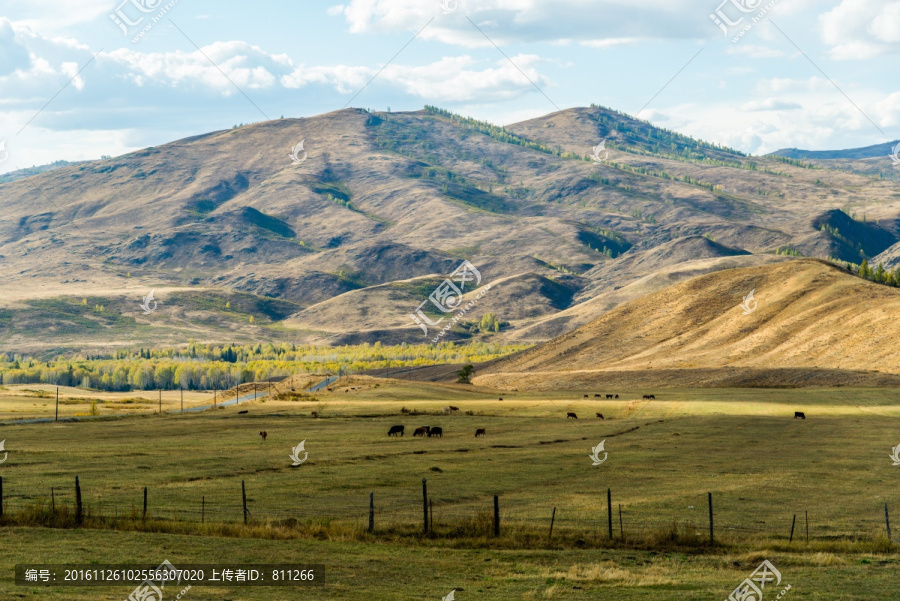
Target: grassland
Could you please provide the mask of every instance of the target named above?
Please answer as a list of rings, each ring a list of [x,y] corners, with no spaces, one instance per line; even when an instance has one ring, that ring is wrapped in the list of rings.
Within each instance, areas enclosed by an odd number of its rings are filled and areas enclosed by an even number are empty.
[[[657,401],[644,401],[640,390],[502,394],[469,386],[412,383],[356,377],[314,397],[299,394],[193,415],[135,416],[111,421],[3,426],[9,459],[2,465],[6,522],[0,560],[7,566],[22,562],[213,562],[227,557],[253,563],[307,561],[328,565],[325,588],[298,592],[270,589],[191,589],[189,599],[438,599],[456,587],[458,599],[724,599],[765,557],[773,561],[793,588],[786,599],[889,599],[893,593],[900,556],[884,538],[884,505],[900,508],[899,474],[887,455],[900,441],[900,392],[888,389],[716,390],[656,390]],[[0,590],[12,599],[123,599],[130,590],[14,588],[8,569],[0,575]],[[71,508],[76,473],[83,489],[88,516],[84,529],[37,527],[53,488],[57,509]],[[422,536],[422,478],[434,503],[433,534]],[[717,545],[707,545],[707,491],[714,494]],[[494,493],[500,496],[501,537],[492,537],[489,514]],[[412,438],[410,429],[425,424],[444,427],[444,438]],[[613,494],[615,541],[607,541],[606,488]],[[304,439],[310,459],[291,470],[290,450]],[[603,439],[609,460],[593,467],[588,454]],[[376,531],[366,533],[369,492],[375,493]],[[240,489],[245,481],[252,520],[243,527]],[[389,426],[406,424],[407,437],[387,438]],[[144,485],[149,489],[149,517],[140,516]],[[552,541],[546,536],[553,507],[558,508]],[[599,392],[620,394],[619,401],[594,400]],[[793,543],[788,542],[793,514],[800,516]],[[448,403],[461,408],[456,415],[440,413]],[[810,542],[806,541],[804,515],[809,512]],[[473,438],[476,427],[487,428],[486,438]],[[793,411],[805,411],[807,420],[793,420]]]

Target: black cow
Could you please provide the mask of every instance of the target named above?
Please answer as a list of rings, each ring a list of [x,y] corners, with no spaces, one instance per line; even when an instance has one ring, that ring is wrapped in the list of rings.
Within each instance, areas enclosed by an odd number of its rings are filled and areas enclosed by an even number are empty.
[[[442,439],[442,428],[440,427],[434,427],[430,429],[428,433],[428,437],[441,437]]]
[[[607,394],[606,397],[606,399],[613,399],[613,395],[611,394]]]
[[[655,400],[655,396],[651,394],[652,395],[644,395],[643,398],[645,400]]]
[[[577,420],[578,418],[575,412],[568,412],[567,415],[567,419],[571,418]]]
[[[603,420],[604,418],[603,414],[599,413],[596,413],[597,418]]]
[[[405,428],[403,425],[393,425],[390,429],[387,436],[400,436],[400,437],[404,436],[404,432]]]
[[[794,420],[795,419],[799,418],[805,420],[806,418],[805,414],[802,412],[795,412],[794,416]]]

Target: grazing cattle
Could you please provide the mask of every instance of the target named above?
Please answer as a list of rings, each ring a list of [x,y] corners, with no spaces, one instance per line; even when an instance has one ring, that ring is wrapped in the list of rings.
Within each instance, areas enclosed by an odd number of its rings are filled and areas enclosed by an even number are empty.
[[[486,429],[482,428],[478,428],[480,429],[476,429],[475,437],[480,437],[478,436],[484,437],[486,434]]]
[[[423,426],[425,427],[420,427],[415,429],[413,436],[417,437],[421,436],[422,437],[426,436],[429,432],[430,428],[429,426]]]
[[[596,413],[597,418],[603,420],[604,418],[603,414],[599,413]]]
[[[643,398],[645,400],[655,400],[655,396],[651,394],[652,395],[644,395]]]
[[[267,437],[267,432],[265,431],[261,431],[258,433],[260,437],[261,435],[262,441],[265,441]]]
[[[795,412],[794,417],[794,419],[800,418],[805,420],[806,418],[805,414],[802,412]]]
[[[617,399],[619,399],[619,395],[617,393],[614,398]]]
[[[585,394],[584,397],[585,398],[589,398],[589,395]]]
[[[432,427],[428,432],[428,437],[442,437],[442,428],[440,427]]]
[[[572,412],[568,412],[567,415],[567,419],[571,418],[577,420],[578,418],[576,414]]]
[[[606,399],[612,399],[613,397],[613,395],[611,394],[607,394],[606,397]],[[618,398],[617,396],[616,398]]]
[[[444,407],[442,411],[445,414],[450,414],[451,412],[451,410],[449,406],[448,407]]]
[[[328,393],[329,392],[331,392],[334,390],[331,388],[327,388]]]
[[[503,401],[503,398],[501,397],[500,396],[499,401]]]
[[[403,437],[405,428],[403,425],[394,425],[389,429],[388,436],[398,436]]]
[[[311,412],[311,417],[316,418],[318,418],[318,413],[314,411],[315,412]]]
[[[449,406],[449,408],[451,412],[455,412],[459,411],[459,408],[454,406]]]
[[[602,396],[599,394],[594,394],[594,398],[599,398]]]
[[[243,410],[238,412],[239,416],[241,414],[248,414],[248,410]]]

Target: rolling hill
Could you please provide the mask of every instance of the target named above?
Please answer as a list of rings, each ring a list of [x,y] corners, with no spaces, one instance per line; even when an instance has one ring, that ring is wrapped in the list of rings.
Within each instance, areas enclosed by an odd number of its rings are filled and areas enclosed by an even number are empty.
[[[501,387],[532,388],[583,387],[592,384],[633,381],[688,385],[699,385],[710,382],[749,385],[807,385],[900,382],[900,335],[892,325],[900,318],[900,291],[865,281],[833,265],[816,260],[795,260],[763,266],[716,271],[626,302],[572,332],[484,367],[475,382]],[[754,301],[744,301],[753,290]]]
[[[900,240],[898,183],[866,171],[865,161],[834,169],[822,160],[813,165],[779,157],[753,157],[677,134],[602,107],[570,109],[503,128],[428,107],[411,113],[380,113],[349,109],[305,119],[283,119],[214,132],[109,159],[69,165],[0,184],[0,339],[6,348],[35,351],[185,343],[189,339],[243,342],[267,338],[303,342],[364,341],[422,342],[426,337],[408,316],[457,265],[468,259],[495,288],[466,319],[492,312],[509,325],[497,333],[477,334],[464,322],[448,337],[545,340],[580,325],[625,301],[704,272],[782,261],[786,253],[856,262],[891,252]],[[295,165],[287,154],[299,140],[305,140],[308,159]],[[138,303],[154,289],[160,310],[145,316]],[[602,139],[610,153],[592,161],[589,155]]]

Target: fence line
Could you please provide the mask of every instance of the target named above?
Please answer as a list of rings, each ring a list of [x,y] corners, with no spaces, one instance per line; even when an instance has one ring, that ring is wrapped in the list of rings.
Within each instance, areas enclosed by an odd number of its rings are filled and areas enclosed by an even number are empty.
[[[523,528],[552,533],[588,532],[603,538],[622,538],[650,532],[664,532],[675,527],[684,532],[695,532],[699,539],[708,525],[711,537],[772,537],[792,542],[806,533],[807,540],[872,539],[890,535],[888,505],[878,502],[858,513],[836,520],[810,519],[807,511],[780,509],[778,513],[768,512],[723,510],[710,504],[708,517],[699,496],[693,513],[659,510],[640,505],[629,505],[627,498],[615,497],[618,508],[618,533],[613,526],[613,491],[609,489],[606,501],[591,509],[569,507],[557,500],[535,503],[504,499],[502,495],[456,498],[429,494],[424,480],[421,498],[396,496],[397,488],[363,493],[348,499],[346,495],[329,495],[314,506],[296,502],[281,495],[267,495],[266,490],[237,480],[232,493],[198,489],[193,491],[196,498],[186,499],[183,490],[174,491],[161,487],[137,487],[113,490],[94,490],[76,477],[74,483],[56,480],[43,491],[25,490],[13,480],[0,478],[0,518],[14,519],[14,514],[41,509],[51,513],[73,512],[77,521],[83,517],[206,523],[257,523],[268,521],[291,523],[344,523],[375,531],[399,527],[418,527],[426,533],[467,524],[481,524],[496,534],[509,529]],[[804,520],[797,535],[797,513]]]

